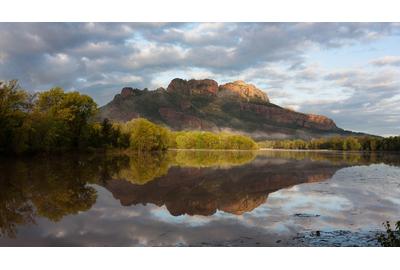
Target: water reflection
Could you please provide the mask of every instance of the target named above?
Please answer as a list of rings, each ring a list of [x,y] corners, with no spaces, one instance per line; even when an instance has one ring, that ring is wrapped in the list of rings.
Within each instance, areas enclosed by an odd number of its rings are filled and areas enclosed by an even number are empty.
[[[41,216],[53,221],[60,221],[65,215],[76,214],[81,211],[89,210],[96,200],[97,196],[95,189],[93,187],[87,186],[87,182],[95,181],[96,177],[96,170],[82,161],[75,159],[58,159],[51,158],[47,159],[8,161],[2,161],[0,167],[2,173],[0,183],[0,234],[12,237],[16,235],[16,229],[17,225],[35,222],[34,216]]]
[[[266,202],[269,194],[278,190],[303,183],[319,182],[331,178],[338,170],[349,166],[382,163],[398,166],[400,162],[396,155],[370,154],[330,152],[262,151],[169,151],[171,152],[148,155],[122,154],[71,155],[60,157],[40,157],[20,159],[0,159],[0,229],[1,237],[18,237],[18,228],[24,225],[34,226],[38,217],[59,223],[65,216],[75,215],[90,210],[100,195],[96,191],[97,187],[104,187],[124,206],[152,204],[165,207],[172,216],[189,215],[209,216],[214,214],[219,210],[229,214],[240,215],[253,210]]]
[[[125,177],[111,179],[105,183],[104,187],[110,191],[124,206],[150,203],[160,206],[165,205],[170,213],[176,217],[183,214],[194,215],[212,215],[218,210],[238,215],[248,212],[265,202],[268,194],[280,189],[301,183],[321,181],[332,176],[342,165],[325,162],[305,160],[299,163],[296,159],[287,159],[271,157],[267,154],[259,153],[260,159],[256,162],[249,162],[254,159],[255,152],[200,152],[186,151],[171,154],[174,158],[168,157],[171,166],[166,174],[164,169],[163,174],[144,185],[136,185],[130,178],[127,182]],[[136,171],[136,168],[127,168],[123,170]],[[207,165],[212,167],[204,169]],[[131,162],[130,166],[136,164]]]

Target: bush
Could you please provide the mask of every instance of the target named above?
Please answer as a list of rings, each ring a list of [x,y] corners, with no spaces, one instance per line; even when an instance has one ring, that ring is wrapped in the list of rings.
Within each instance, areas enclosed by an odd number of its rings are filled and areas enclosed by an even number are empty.
[[[123,132],[129,134],[129,145],[131,149],[136,150],[141,152],[148,151],[159,151],[166,150],[168,147],[169,138],[167,129],[157,125],[143,118],[133,119],[134,120],[129,121],[123,125]]]
[[[250,138],[246,136],[234,134],[226,133],[215,133],[203,131],[188,131],[186,132],[179,132],[176,136],[176,147],[179,149],[225,149],[248,150],[257,149],[257,144]]]
[[[251,138],[241,135],[226,133],[218,133],[198,131],[190,131],[172,132],[165,128],[142,118],[132,120],[126,123],[111,123],[107,118],[100,122],[94,122],[93,118],[97,111],[97,105],[91,97],[75,92],[66,92],[61,88],[57,87],[34,95],[29,95],[26,91],[19,88],[17,81],[0,82],[0,153],[14,154],[44,152],[56,152],[72,150],[82,150],[96,148],[111,148],[116,147],[125,148],[129,147],[140,152],[157,151],[162,151],[168,148],[203,149],[234,149],[243,150],[256,149],[257,145]]]
[[[264,148],[287,149],[323,149],[332,150],[355,151],[361,150],[364,151],[400,151],[400,136],[384,138],[371,137],[367,136],[361,137],[355,137],[351,136],[347,137],[343,137],[335,136],[337,137],[332,137],[313,139],[309,141],[299,140],[278,140],[274,141],[272,140],[259,142],[258,145]]]
[[[379,234],[377,238],[379,243],[384,247],[400,247],[400,221],[397,221],[394,232],[391,228],[391,226],[389,221],[385,221],[387,222],[383,224],[386,229],[386,234],[383,233]]]

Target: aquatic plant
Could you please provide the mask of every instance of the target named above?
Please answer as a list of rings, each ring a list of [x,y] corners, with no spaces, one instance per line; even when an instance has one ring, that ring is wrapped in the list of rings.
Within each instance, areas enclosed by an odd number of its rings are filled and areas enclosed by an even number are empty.
[[[377,237],[379,243],[384,247],[400,247],[400,221],[397,221],[395,225],[395,230],[392,230],[391,226],[389,221],[385,221],[387,222],[382,224],[386,229],[386,234],[384,233],[380,233]]]

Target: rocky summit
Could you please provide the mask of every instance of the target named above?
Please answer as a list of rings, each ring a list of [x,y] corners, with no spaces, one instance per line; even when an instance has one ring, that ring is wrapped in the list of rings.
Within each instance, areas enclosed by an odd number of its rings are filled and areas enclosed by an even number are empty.
[[[333,120],[321,115],[306,114],[283,108],[270,102],[266,93],[255,86],[242,81],[236,81],[220,85],[216,81],[211,79],[197,80],[193,79],[187,80],[176,78],[169,83],[167,88],[159,88],[155,90],[141,90],[136,88],[124,87],[119,95],[118,93],[111,102],[100,108],[99,118],[108,118],[115,121],[127,121],[133,118],[143,117],[160,124],[164,124],[174,130],[187,130],[191,129],[221,131],[232,131],[250,135],[255,138],[300,138],[307,139],[317,137],[336,135],[349,135],[354,134],[337,127]]]

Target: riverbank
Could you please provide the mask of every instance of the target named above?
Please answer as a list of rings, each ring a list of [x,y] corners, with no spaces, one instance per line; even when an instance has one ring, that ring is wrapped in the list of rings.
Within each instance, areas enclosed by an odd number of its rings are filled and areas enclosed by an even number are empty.
[[[378,241],[376,235],[381,232],[377,231],[366,231],[368,232],[356,231],[338,230],[336,231],[313,231],[298,233],[295,235],[278,235],[274,234],[268,235],[263,235],[253,236],[255,235],[241,236],[234,239],[223,241],[204,241],[190,246],[197,246],[210,247],[214,246],[221,247],[379,247],[381,246]],[[184,245],[178,245],[179,246],[186,246]]]

